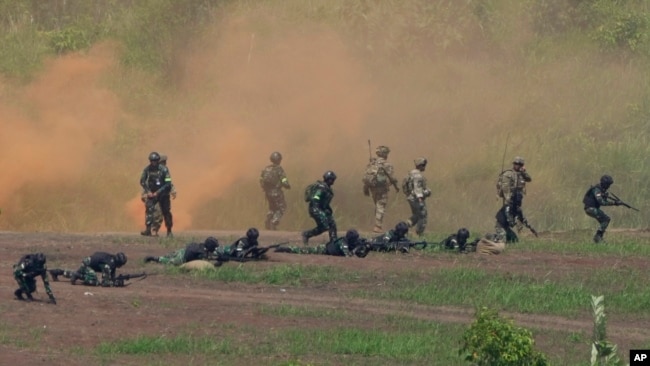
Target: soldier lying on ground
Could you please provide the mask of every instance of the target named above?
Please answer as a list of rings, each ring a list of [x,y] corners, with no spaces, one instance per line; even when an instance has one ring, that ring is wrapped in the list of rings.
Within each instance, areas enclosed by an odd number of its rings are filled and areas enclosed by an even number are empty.
[[[345,236],[331,241],[324,245],[319,245],[315,247],[304,247],[291,246],[287,247],[281,246],[275,249],[275,252],[305,254],[318,254],[336,256],[344,256],[348,257],[355,256],[362,258],[366,256],[370,248],[367,240],[363,238],[360,238],[359,233],[354,228],[347,231]]]
[[[470,233],[468,229],[464,228],[460,228],[455,234],[452,234],[442,241],[441,244],[445,249],[452,250],[457,250],[462,253],[468,252],[467,241],[470,237]]]
[[[219,247],[219,243],[217,239],[213,237],[209,237],[202,243],[188,243],[185,248],[179,249],[164,256],[156,257],[158,256],[149,256],[145,257],[145,262],[155,262],[163,264],[180,265],[195,260],[200,260],[209,259],[214,256],[215,251]]]
[[[69,279],[74,286],[78,280],[81,280],[83,285],[91,286],[114,287],[124,287],[124,280],[116,278],[116,269],[123,266],[127,262],[127,258],[125,254],[120,252],[114,255],[104,252],[94,252],[91,256],[83,258],[81,267],[77,271],[73,271],[60,269],[53,269],[49,271],[52,276],[54,281],[58,281],[58,275]],[[96,273],[101,272],[102,278],[100,282]]]
[[[18,300],[25,300],[22,295],[25,294],[29,301],[33,300],[32,293],[36,291],[36,282],[35,277],[40,276],[43,282],[45,290],[52,304],[56,304],[55,298],[49,284],[48,273],[46,265],[46,256],[42,253],[36,253],[34,254],[28,254],[22,257],[18,263],[13,266],[13,275],[19,286],[18,290],[15,290],[14,294]]]
[[[394,228],[381,235],[374,238],[370,241],[370,248],[374,251],[386,252],[397,251],[404,253],[408,253],[411,246],[421,245],[423,249],[428,244],[424,241],[418,242],[412,242],[405,237],[409,229],[409,225],[405,222],[399,222]]]

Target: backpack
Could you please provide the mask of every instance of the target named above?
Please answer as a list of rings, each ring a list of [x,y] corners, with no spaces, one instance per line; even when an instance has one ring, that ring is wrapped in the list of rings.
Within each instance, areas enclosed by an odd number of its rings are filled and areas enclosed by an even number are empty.
[[[411,195],[413,191],[413,181],[410,175],[410,174],[402,180],[402,191],[407,197]]]
[[[507,179],[505,179],[504,174],[505,173],[513,170],[503,170],[499,175],[496,184],[496,192],[498,197],[503,198],[504,198],[504,187],[508,185],[509,183]]]
[[[373,159],[367,166],[362,180],[365,186],[372,188],[379,187],[383,187],[388,185],[388,178],[386,174],[384,169],[378,164],[376,159]]]
[[[262,186],[268,188],[272,188],[276,186],[277,184],[277,178],[273,171],[273,166],[269,166],[262,170],[260,178],[260,182]]]
[[[304,198],[305,202],[310,202],[316,191],[319,187],[319,182],[315,182],[307,186],[304,193]]]

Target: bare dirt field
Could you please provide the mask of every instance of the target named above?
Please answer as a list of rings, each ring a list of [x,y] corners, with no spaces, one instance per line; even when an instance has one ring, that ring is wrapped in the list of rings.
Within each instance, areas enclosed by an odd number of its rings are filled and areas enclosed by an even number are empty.
[[[644,270],[648,267],[645,259],[624,261],[614,258],[583,258],[579,256],[511,251],[499,256],[463,255],[457,258],[425,256],[417,252],[405,255],[371,253],[366,259],[270,253],[267,261],[223,264],[267,267],[283,264],[299,263],[303,265],[325,266],[374,274],[377,280],[371,283],[347,283],[343,281],[311,286],[283,286],[234,282],[204,281],[188,275],[167,275],[160,264],[143,264],[142,259],[147,255],[162,255],[193,239],[214,235],[226,242],[240,233],[233,232],[203,232],[181,233],[171,242],[155,238],[143,238],[135,234],[120,233],[86,234],[24,233],[0,232],[0,364],[5,365],[35,365],[142,364],[142,359],[126,355],[105,359],[92,352],[100,343],[132,338],[142,335],[157,336],[174,336],[193,327],[194,332],[216,338],[232,332],[232,327],[220,326],[226,319],[262,333],[284,328],[299,327],[326,328],[350,321],[321,318],[279,317],[260,312],[260,306],[286,305],[303,306],[319,309],[357,311],[372,315],[403,315],[417,319],[468,325],[473,320],[474,308],[424,306],[396,301],[366,299],[350,296],[353,291],[382,286],[382,274],[387,267],[396,275],[419,268],[437,268],[459,264],[512,274],[549,275],[549,268],[553,268],[553,276],[562,276],[562,272],[608,267],[628,267]],[[98,250],[111,252],[124,251],[128,257],[128,263],[118,272],[131,273],[142,271],[157,273],[123,288],[110,288],[74,286],[64,281],[52,282],[52,287],[58,302],[56,306],[48,304],[39,278],[37,285],[36,301],[29,303],[15,300],[12,295],[16,285],[11,274],[13,265],[23,254],[40,251],[48,255],[48,268],[77,269],[82,258]],[[613,317],[608,320],[608,337],[619,346],[622,355],[631,347],[650,341],[650,318]],[[511,313],[505,314],[519,325],[536,329],[590,332],[593,326],[591,317],[586,311],[583,316],[572,318]],[[290,232],[262,232],[262,245],[288,240],[299,243],[299,234]],[[168,357],[163,356],[157,362],[170,365],[217,364],[202,359],[175,355]],[[277,364],[278,360],[258,358],[231,360],[226,364]],[[370,317],[362,317],[354,326],[370,328],[374,326]]]

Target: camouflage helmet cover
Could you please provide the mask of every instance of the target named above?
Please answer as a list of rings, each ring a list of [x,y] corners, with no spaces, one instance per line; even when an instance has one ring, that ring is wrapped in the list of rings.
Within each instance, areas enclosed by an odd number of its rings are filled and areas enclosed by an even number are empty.
[[[160,154],[160,156],[159,161],[162,162],[167,162],[167,155],[163,154]]]
[[[524,159],[522,157],[518,156],[516,156],[513,160],[513,164],[524,165],[525,163]]]
[[[416,167],[422,166],[426,166],[428,162],[426,158],[422,157],[419,157],[414,160],[414,163]]]
[[[390,148],[386,146],[381,145],[376,148],[376,154],[377,156],[386,158],[390,152]]]
[[[282,158],[282,156],[280,152],[274,151],[270,156],[270,161],[273,163],[278,164],[281,162]]]

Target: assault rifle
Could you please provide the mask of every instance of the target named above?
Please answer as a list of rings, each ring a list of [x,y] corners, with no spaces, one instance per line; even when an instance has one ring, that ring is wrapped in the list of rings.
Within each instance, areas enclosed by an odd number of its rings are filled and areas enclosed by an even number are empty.
[[[633,207],[628,204],[624,202],[620,199],[613,193],[612,192],[608,192],[608,195],[612,197],[618,205],[623,206],[636,211],[639,212],[639,211],[637,208]]]
[[[132,274],[121,274],[116,277],[114,281],[116,287],[125,287],[129,285],[124,283],[125,282],[135,278],[139,278],[144,279],[149,275],[145,272],[140,272],[142,273]]]
[[[290,243],[288,242],[279,243],[264,247],[256,246],[252,246],[239,254],[236,253],[226,254],[219,256],[215,265],[217,266],[221,265],[222,262],[226,262],[231,260],[241,262],[243,262],[266,259],[265,253],[271,249],[277,248],[281,246]]]
[[[429,243],[425,241],[413,242],[409,240],[400,240],[386,243],[380,242],[370,242],[370,246],[371,250],[381,252],[386,252],[399,251],[403,253],[408,253],[411,247],[418,249],[425,249]]]

